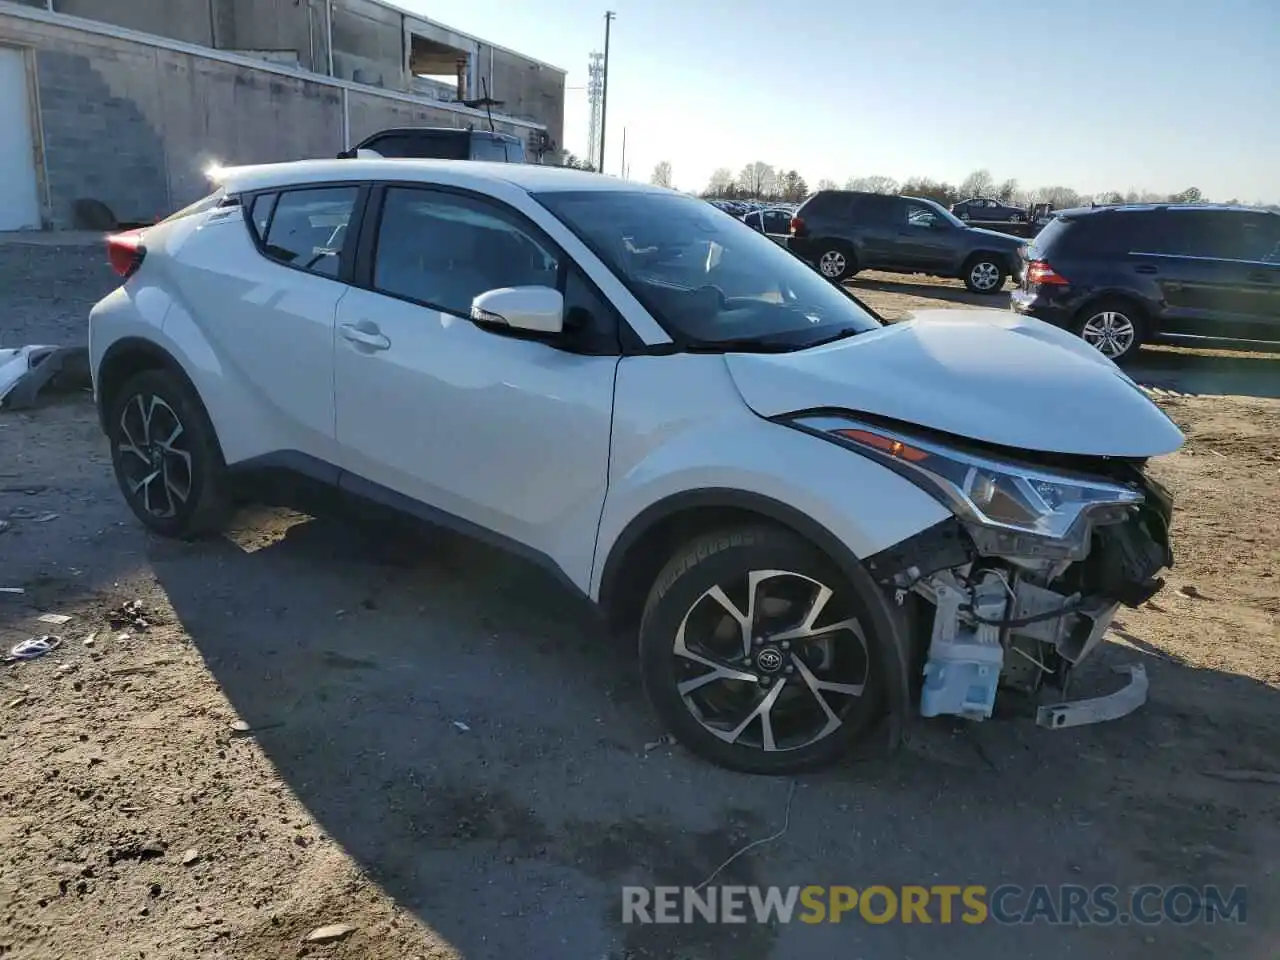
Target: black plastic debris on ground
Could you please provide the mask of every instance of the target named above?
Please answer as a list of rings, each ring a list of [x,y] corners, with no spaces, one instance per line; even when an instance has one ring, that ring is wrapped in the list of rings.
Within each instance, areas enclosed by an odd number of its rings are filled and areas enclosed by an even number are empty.
[[[87,347],[28,346],[17,349],[0,349],[0,409],[11,410],[28,409],[34,406],[42,391],[74,392],[91,386],[90,368]]]

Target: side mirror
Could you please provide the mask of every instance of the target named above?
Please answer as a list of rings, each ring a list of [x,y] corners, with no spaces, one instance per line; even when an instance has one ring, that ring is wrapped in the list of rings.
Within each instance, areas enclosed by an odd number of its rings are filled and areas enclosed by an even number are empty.
[[[489,290],[473,298],[471,309],[472,321],[508,327],[512,329],[545,334],[561,333],[564,323],[564,296],[555,289],[539,286],[523,286]]]

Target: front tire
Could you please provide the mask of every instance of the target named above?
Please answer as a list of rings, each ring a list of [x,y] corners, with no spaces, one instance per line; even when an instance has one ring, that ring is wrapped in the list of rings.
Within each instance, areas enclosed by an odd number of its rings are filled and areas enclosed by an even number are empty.
[[[856,743],[879,710],[881,682],[866,624],[871,622],[861,599],[834,564],[796,535],[770,526],[747,526],[728,529],[693,540],[672,558],[653,586],[640,623],[640,657],[644,685],[655,710],[678,741],[695,754],[718,765],[747,773],[784,775],[825,765],[841,757]]]
[[[988,254],[981,254],[971,257],[965,264],[963,275],[964,282],[969,291],[982,294],[994,294],[999,292],[1003,287],[1007,274],[1006,265],[998,258]]]
[[[1135,306],[1123,300],[1108,299],[1086,307],[1077,315],[1073,330],[1077,335],[1117,364],[1124,364],[1133,360],[1137,355],[1146,335],[1145,318]]]
[[[828,280],[838,283],[851,278],[856,274],[858,270],[854,253],[847,245],[838,243],[822,244],[814,262],[821,274]]]
[[[203,405],[186,382],[169,371],[154,369],[136,375],[121,387],[111,407],[107,426],[116,478],[128,504],[140,521],[153,532],[169,538],[191,539],[221,531],[230,512],[224,461]]]

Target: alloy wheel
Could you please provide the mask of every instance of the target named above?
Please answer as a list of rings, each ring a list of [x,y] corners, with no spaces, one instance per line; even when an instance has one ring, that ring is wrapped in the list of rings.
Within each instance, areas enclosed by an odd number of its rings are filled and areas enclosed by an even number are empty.
[[[1127,353],[1133,346],[1136,339],[1136,329],[1134,323],[1123,313],[1112,310],[1106,310],[1093,315],[1086,321],[1081,330],[1081,337],[1109,358],[1114,359]]]
[[[988,291],[994,289],[1001,279],[1001,272],[998,266],[988,261],[982,261],[977,263],[971,268],[970,281],[973,287],[981,291]]]
[[[735,580],[714,586],[699,596],[681,620],[672,649],[674,683],[686,708],[705,730],[724,742],[771,752],[804,749],[831,735],[843,725],[870,682],[870,660],[865,634],[846,597],[808,575],[782,570],[753,570]]]
[[[190,498],[193,484],[192,455],[185,447],[185,428],[177,414],[160,396],[137,393],[123,406],[119,420],[120,433],[116,447],[118,465],[128,493],[146,513],[158,519],[172,519]]]
[[[821,255],[819,263],[820,270],[825,277],[832,278],[843,276],[847,266],[847,260],[843,253],[836,250],[829,250]]]

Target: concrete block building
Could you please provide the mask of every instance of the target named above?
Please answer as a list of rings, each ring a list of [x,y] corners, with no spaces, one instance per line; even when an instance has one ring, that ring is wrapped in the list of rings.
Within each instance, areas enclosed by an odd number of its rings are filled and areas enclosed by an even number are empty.
[[[97,226],[85,221],[108,214],[118,222],[148,222],[208,193],[208,166],[333,156],[377,129],[393,126],[492,127],[522,137],[530,156],[555,163],[563,134],[565,71],[375,0],[0,0],[0,230]]]

